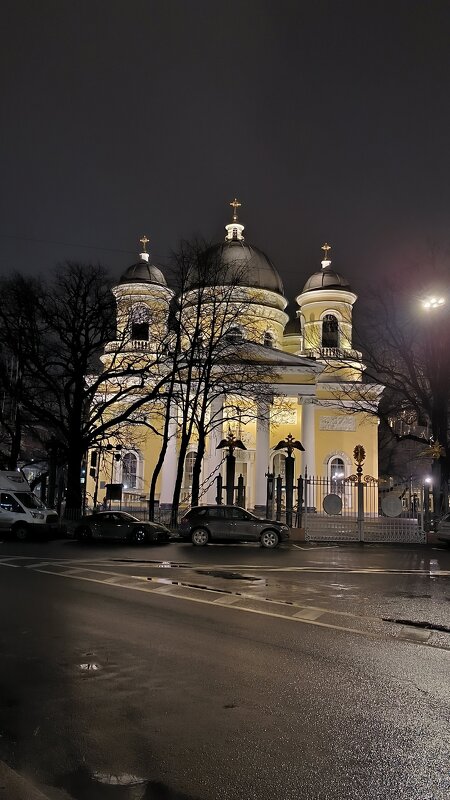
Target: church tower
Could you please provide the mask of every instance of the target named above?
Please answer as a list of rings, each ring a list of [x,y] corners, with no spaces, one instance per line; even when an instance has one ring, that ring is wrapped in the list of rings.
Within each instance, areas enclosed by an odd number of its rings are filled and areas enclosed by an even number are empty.
[[[165,278],[160,269],[150,263],[150,256],[147,250],[148,238],[144,235],[140,240],[142,251],[139,255],[139,261],[128,267],[121,277],[119,283],[112,289],[117,305],[117,339],[106,346],[103,358],[104,364],[109,353],[141,351],[151,353],[157,350],[162,339],[166,335],[169,312],[169,307],[174,292],[168,288]]]
[[[332,268],[329,253],[331,246],[326,243],[322,247],[324,254],[320,270],[314,273],[306,282],[301,293],[295,298],[300,308],[297,312],[301,327],[300,348],[297,352],[298,355],[315,359],[325,362],[324,379],[329,380],[333,376],[333,380],[361,380],[361,354],[352,348],[352,308],[358,297],[351,289],[346,279]]]

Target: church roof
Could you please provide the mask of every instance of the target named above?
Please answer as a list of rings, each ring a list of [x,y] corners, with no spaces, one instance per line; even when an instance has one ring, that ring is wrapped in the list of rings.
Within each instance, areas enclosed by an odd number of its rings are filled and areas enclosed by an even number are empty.
[[[302,292],[324,289],[343,289],[350,290],[350,286],[346,278],[329,267],[324,267],[319,271],[315,272],[306,282],[303,288]]]
[[[120,283],[128,283],[133,282],[157,284],[158,285],[167,286],[167,284],[163,274],[159,268],[144,261],[140,261],[135,264],[131,265],[123,274],[120,279]]]
[[[143,250],[140,254],[138,262],[129,266],[120,278],[120,283],[148,283],[156,285],[167,286],[167,284],[163,274],[159,268],[151,264],[149,260],[150,256],[146,250],[146,246],[149,241],[146,235],[139,240],[143,245]]]
[[[321,263],[322,269],[312,274],[303,287],[302,292],[332,289],[341,289],[351,291],[349,283],[342,275],[331,268],[331,261],[329,257],[329,251],[333,248],[326,242],[321,248],[324,252],[324,258]]]
[[[237,275],[239,285],[268,290],[283,295],[283,285],[279,274],[269,257],[257,247],[246,242],[242,239],[232,239],[212,246],[206,253],[207,258],[220,258],[224,265],[231,268],[230,276]]]
[[[227,233],[225,241],[211,246],[205,253],[206,258],[211,260],[212,264],[221,263],[229,275],[229,279],[225,278],[226,285],[236,282],[237,285],[270,291],[284,296],[283,285],[280,276],[273,263],[265,253],[253,245],[246,242],[243,235],[244,226],[238,219],[237,209],[242,205],[236,198],[229,204],[233,209],[232,221],[225,226]]]
[[[279,367],[296,367],[311,370],[315,372],[323,372],[323,367],[315,359],[291,354],[276,348],[271,348],[255,342],[245,341],[241,343],[231,345],[227,353],[227,359],[232,363],[234,354],[237,361],[245,361],[254,363],[267,365],[274,368]]]

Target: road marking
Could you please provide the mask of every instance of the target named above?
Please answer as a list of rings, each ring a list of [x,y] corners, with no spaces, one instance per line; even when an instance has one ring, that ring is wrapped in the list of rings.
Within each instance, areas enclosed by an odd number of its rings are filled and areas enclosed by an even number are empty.
[[[184,563],[161,561],[141,561],[124,559],[120,561],[121,566],[137,564],[141,567],[155,568],[162,565],[170,564],[170,568],[176,569],[203,570],[211,570],[216,569],[237,571],[238,570],[258,570],[262,572],[283,572],[321,574],[334,574],[332,573],[371,575],[413,575],[429,577],[450,577],[450,570],[440,569],[433,564],[427,569],[397,569],[370,567],[314,566],[301,566],[297,565],[285,566],[237,564],[212,564]],[[29,556],[11,556],[0,559],[0,565],[15,567],[20,567],[21,563],[10,563],[16,561],[34,561],[49,564],[72,565],[75,569],[77,565],[84,568],[84,564],[93,567],[97,565],[105,567],[112,563],[117,563],[117,559],[108,558],[76,559],[65,558],[51,559],[43,562],[41,558]],[[35,568],[35,564],[30,564],[28,568]]]
[[[324,615],[325,611],[316,610],[313,608],[304,608],[295,614],[294,617],[305,620],[315,620]]]
[[[257,597],[253,595],[241,593],[225,594],[219,590],[212,588],[185,585],[179,581],[170,581],[166,579],[148,579],[144,577],[119,574],[103,573],[105,577],[100,578],[87,576],[86,573],[91,572],[98,575],[101,571],[97,570],[67,568],[68,565],[49,564],[48,566],[60,567],[59,571],[38,564],[34,567],[36,572],[120,588],[148,593],[161,594],[172,599],[180,599],[208,605],[217,605],[223,607],[291,621],[298,623],[331,629],[376,639],[386,635],[393,639],[413,642],[418,645],[435,647],[450,651],[450,639],[448,646],[440,640],[433,640],[429,631],[420,631],[418,636],[417,629],[403,625],[400,631],[394,625],[379,618],[363,617],[345,612],[337,612],[330,609],[298,606],[294,603]],[[341,625],[323,621],[327,615],[338,619],[344,617],[356,624],[370,625],[370,629]],[[66,567],[66,572],[60,571]]]

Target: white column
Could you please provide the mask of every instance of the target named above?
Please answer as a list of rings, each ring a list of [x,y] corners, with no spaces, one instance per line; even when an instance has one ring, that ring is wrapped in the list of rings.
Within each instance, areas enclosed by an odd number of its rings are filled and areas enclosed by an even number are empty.
[[[177,410],[176,406],[170,406],[169,438],[167,448],[162,467],[161,472],[160,507],[166,507],[172,505],[177,469],[177,431],[178,427],[177,422]]]
[[[265,510],[267,494],[267,482],[266,473],[268,472],[270,452],[270,407],[268,403],[259,402],[257,407],[256,436],[255,468],[254,473],[254,505],[258,512]]]
[[[303,474],[306,466],[308,472],[308,476],[316,476],[315,449],[315,406],[313,402],[308,402],[309,398],[304,398],[301,400],[302,408],[302,426],[301,441],[305,450],[302,454],[302,470]]]
[[[216,480],[221,471],[218,467],[224,456],[224,451],[221,449],[217,450],[217,446],[223,438],[223,396],[217,396],[211,401],[210,412],[210,424],[214,426],[211,431],[208,438],[208,454],[205,466],[205,477],[208,483],[213,480],[207,491],[206,496],[202,497],[200,502],[211,504],[216,504],[217,487]]]

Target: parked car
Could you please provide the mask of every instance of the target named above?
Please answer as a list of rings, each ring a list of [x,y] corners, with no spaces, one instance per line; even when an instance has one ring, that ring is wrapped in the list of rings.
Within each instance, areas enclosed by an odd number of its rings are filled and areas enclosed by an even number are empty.
[[[21,541],[29,538],[44,539],[61,533],[61,528],[59,516],[53,509],[48,509],[34,494],[24,475],[19,471],[8,471],[0,470],[0,535],[5,537],[12,536]]]
[[[84,541],[95,539],[120,539],[137,544],[169,542],[171,537],[170,531],[163,524],[146,521],[142,521],[126,512],[116,511],[96,512],[83,516],[75,531],[75,537]]]
[[[450,544],[450,512],[448,512],[440,519],[438,523],[436,535],[439,540]]]
[[[191,508],[181,520],[179,528],[179,535],[182,540],[189,541],[198,546],[206,545],[210,540],[223,540],[231,542],[245,541],[243,542],[259,541],[264,548],[275,548],[280,542],[289,538],[289,527],[279,522],[260,518],[249,512],[237,506],[221,505],[205,505]]]

